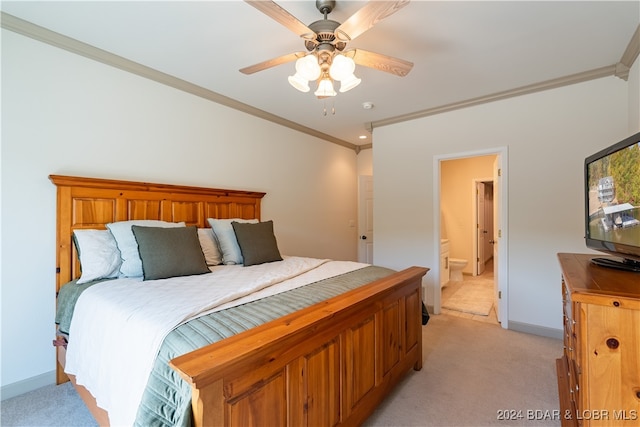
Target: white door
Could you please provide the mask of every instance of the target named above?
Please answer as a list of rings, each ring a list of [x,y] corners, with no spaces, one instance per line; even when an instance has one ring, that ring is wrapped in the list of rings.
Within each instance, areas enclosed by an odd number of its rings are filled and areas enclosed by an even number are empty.
[[[496,315],[498,322],[501,322],[501,312],[500,307],[502,303],[501,299],[499,270],[498,249],[498,243],[501,232],[499,228],[500,220],[500,206],[499,202],[501,199],[501,175],[499,172],[499,158],[497,155],[493,165],[493,219],[492,234],[490,242],[493,246],[494,285],[494,296]]]
[[[487,231],[485,225],[485,184],[482,182],[477,182],[476,185],[476,217],[477,249],[477,256],[476,261],[477,265],[476,269],[477,275],[481,275],[484,271],[485,267],[485,256],[484,252],[486,235]]]
[[[358,262],[373,264],[373,176],[359,176],[358,195],[359,193],[358,216]]]
[[[484,186],[485,192],[485,203],[484,201],[485,211],[484,221],[485,233],[484,259],[485,265],[493,256],[493,246],[491,242],[494,231],[494,212],[495,204],[493,192],[493,181],[486,181]]]

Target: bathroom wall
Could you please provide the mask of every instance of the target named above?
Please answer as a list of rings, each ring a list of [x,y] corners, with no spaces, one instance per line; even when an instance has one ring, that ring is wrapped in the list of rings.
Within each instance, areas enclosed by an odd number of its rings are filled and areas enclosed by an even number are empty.
[[[450,257],[469,260],[463,271],[464,274],[473,275],[474,236],[476,231],[475,224],[476,223],[474,206],[475,202],[475,181],[480,180],[491,180],[493,176],[493,166],[496,156],[490,155],[441,161],[441,237],[450,240]]]

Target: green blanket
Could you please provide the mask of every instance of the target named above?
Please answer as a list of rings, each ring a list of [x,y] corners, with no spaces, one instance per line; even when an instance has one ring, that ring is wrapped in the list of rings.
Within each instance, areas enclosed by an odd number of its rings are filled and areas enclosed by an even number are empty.
[[[103,279],[85,283],[83,284],[77,284],[77,279],[67,283],[60,288],[57,298],[57,308],[56,312],[55,323],[59,325],[58,332],[68,336],[74,308],[77,300],[83,291],[94,285],[111,279]]]

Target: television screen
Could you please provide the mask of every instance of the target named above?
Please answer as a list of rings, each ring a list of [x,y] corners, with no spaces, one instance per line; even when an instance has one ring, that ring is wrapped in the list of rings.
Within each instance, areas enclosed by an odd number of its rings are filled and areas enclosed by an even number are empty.
[[[616,256],[616,258],[593,258],[594,263],[611,267],[635,271],[640,271],[640,132],[586,158],[585,163],[585,237],[587,247]]]

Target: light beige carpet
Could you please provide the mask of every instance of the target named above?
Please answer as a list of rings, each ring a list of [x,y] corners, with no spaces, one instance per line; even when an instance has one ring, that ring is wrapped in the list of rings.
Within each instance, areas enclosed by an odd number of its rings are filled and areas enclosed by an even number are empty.
[[[561,340],[506,330],[497,325],[448,315],[432,315],[428,325],[423,327],[423,367],[421,371],[411,371],[365,423],[362,427],[561,427],[555,367],[555,359],[562,355],[563,344]]]
[[[469,281],[471,282],[463,282],[457,290],[450,296],[443,300],[442,304],[442,308],[468,313],[485,316],[489,315],[491,309],[494,303],[493,287],[493,283],[484,283]]]

